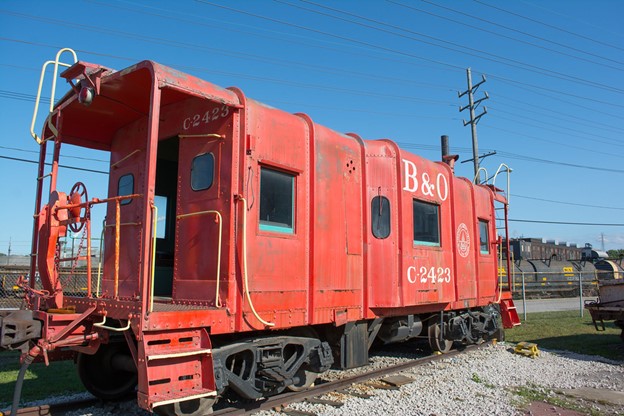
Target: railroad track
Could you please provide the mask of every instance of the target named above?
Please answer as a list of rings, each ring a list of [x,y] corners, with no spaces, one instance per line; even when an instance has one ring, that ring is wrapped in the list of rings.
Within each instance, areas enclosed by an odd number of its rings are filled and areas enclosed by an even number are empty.
[[[354,385],[367,383],[373,380],[380,379],[430,362],[449,358],[481,347],[490,343],[483,343],[479,345],[472,345],[453,350],[445,354],[432,355],[377,369],[353,376],[323,383],[303,391],[285,393],[267,398],[263,400],[217,410],[213,411],[213,416],[229,415],[227,416],[249,415],[262,410],[275,410],[286,414],[303,415],[309,413],[288,409],[288,405],[293,403],[307,401],[312,403],[325,404],[336,406],[342,404],[335,401],[318,399],[322,395],[333,392],[338,392],[344,395],[367,398],[372,396],[349,390]],[[410,381],[406,378],[394,378],[386,381],[382,380],[371,387],[375,388],[396,388],[400,385]]]
[[[62,415],[68,412],[90,407],[98,404],[101,400],[94,398],[87,399],[74,400],[47,405],[36,406],[18,409],[16,416],[57,416]],[[0,416],[9,416],[12,414],[8,409],[5,413],[0,411]]]
[[[403,377],[387,377],[402,372],[430,362],[445,359],[488,345],[490,343],[483,343],[479,345],[472,345],[453,350],[445,354],[431,355],[392,365],[332,381],[323,382],[309,389],[299,392],[289,392],[252,402],[239,402],[224,408],[219,408],[218,402],[212,416],[222,416],[249,415],[264,410],[274,410],[285,414],[298,415],[313,415],[313,413],[302,412],[288,408],[290,404],[307,401],[311,403],[326,404],[334,406],[341,406],[341,402],[334,400],[324,400],[319,397],[336,391],[342,395],[365,398],[374,397],[369,394],[364,394],[352,388],[356,385],[367,385],[369,389],[397,389],[400,385],[409,383],[410,379]],[[26,408],[18,409],[17,416],[59,416],[71,411],[95,406],[102,401],[92,398]],[[9,416],[10,412],[4,413],[0,412],[0,416]],[[380,381],[370,384],[373,380]]]

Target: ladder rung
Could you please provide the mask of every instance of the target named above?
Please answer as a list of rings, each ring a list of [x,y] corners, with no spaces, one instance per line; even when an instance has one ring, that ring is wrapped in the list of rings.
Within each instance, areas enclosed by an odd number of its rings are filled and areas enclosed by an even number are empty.
[[[217,395],[217,392],[209,389],[204,389],[204,391],[197,394],[188,396],[179,393],[177,398],[173,394],[169,395],[157,395],[152,398],[153,402],[152,404],[152,408],[169,404],[200,398],[215,396]]]
[[[147,355],[147,361],[163,359],[175,358],[191,356],[196,355],[207,354],[211,354],[211,349],[202,349],[198,350],[184,351],[181,352],[165,354]]]

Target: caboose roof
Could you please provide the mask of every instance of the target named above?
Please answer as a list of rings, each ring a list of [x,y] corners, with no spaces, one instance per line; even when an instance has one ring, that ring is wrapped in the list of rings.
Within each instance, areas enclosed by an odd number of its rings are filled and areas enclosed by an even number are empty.
[[[160,107],[167,106],[194,96],[222,103],[231,106],[240,107],[240,101],[236,93],[172,68],[150,61],[144,61],[120,71],[106,71],[102,77],[100,91],[88,107],[78,102],[78,94],[71,89],[56,105],[51,121],[56,124],[61,113],[60,131],[63,142],[89,148],[109,150],[115,132],[124,126],[149,115],[150,106],[153,91],[160,91]],[[46,123],[43,137],[49,137],[53,133]],[[80,62],[75,65],[84,64]]]

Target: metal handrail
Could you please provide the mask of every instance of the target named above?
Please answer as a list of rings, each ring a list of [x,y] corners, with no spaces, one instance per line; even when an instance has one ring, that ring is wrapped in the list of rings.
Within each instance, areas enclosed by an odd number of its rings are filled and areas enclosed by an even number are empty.
[[[482,170],[485,174],[485,179],[484,183],[488,183],[487,182],[489,176],[486,168],[480,166],[476,173],[473,180],[473,183],[477,184],[481,184],[480,181],[480,173]],[[478,181],[479,179],[479,183]]]
[[[118,332],[123,332],[131,328],[131,322],[129,318],[125,327],[119,327],[121,328],[107,326],[105,325],[107,318],[104,314],[102,322],[99,322],[93,323],[93,326],[111,331]]]
[[[206,211],[201,211],[193,213],[183,214],[176,216],[178,220],[190,217],[211,214],[215,214],[218,220],[219,227],[218,250],[217,267],[216,284],[216,288],[215,307],[221,307],[220,296],[219,297],[220,287],[220,271],[221,259],[222,237],[222,225],[223,221],[222,216],[219,211],[213,210],[208,210]]]
[[[259,322],[268,327],[274,327],[275,323],[264,320],[257,312],[252,301],[249,288],[247,264],[247,211],[248,211],[246,199],[241,195],[237,195],[236,199],[242,202],[243,207],[242,222],[242,270],[243,276],[244,292],[248,302],[250,310]]]
[[[153,310],[154,288],[155,272],[156,249],[157,237],[157,232],[158,210],[157,206],[152,202],[150,202],[150,207],[152,211],[152,247],[151,260],[150,283],[150,292],[149,307],[148,314],[150,314]]]
[[[512,169],[506,164],[505,163],[501,163],[493,177],[492,185],[495,186],[497,175],[502,172],[500,170],[504,168],[503,172],[507,173],[507,187],[505,191],[507,201],[509,204],[510,196],[510,174],[512,173]]]
[[[60,61],[60,57],[64,52],[68,52],[72,54],[75,63],[78,61],[76,53],[70,48],[63,48],[58,51],[54,61],[46,61],[42,67],[38,89],[30,130],[31,135],[39,145],[43,140],[36,134],[34,130],[40,102],[42,88],[46,70],[48,65],[54,64],[54,69],[52,85],[48,118],[48,125],[56,137],[57,134],[56,129],[53,127],[49,118],[49,114],[53,111],[55,99],[56,84],[58,75],[58,69],[59,65],[65,67],[70,67],[74,64],[69,64]]]

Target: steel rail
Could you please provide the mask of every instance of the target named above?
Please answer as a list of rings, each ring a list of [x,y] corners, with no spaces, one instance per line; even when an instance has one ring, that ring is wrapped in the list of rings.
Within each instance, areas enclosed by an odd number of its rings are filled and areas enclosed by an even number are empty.
[[[86,399],[79,399],[47,405],[42,405],[18,409],[16,416],[42,416],[63,414],[70,411],[73,411],[96,405],[102,401],[96,398],[88,398]],[[11,411],[4,412],[0,411],[0,416],[11,416]]]
[[[232,415],[248,415],[263,410],[271,410],[275,408],[282,408],[289,404],[304,401],[305,399],[314,397],[331,392],[342,390],[353,385],[388,375],[411,369],[420,365],[439,360],[453,357],[462,353],[472,351],[487,345],[491,345],[491,342],[485,342],[478,345],[469,345],[460,349],[451,350],[447,353],[427,356],[391,366],[378,369],[358,375],[317,385],[306,390],[298,392],[291,392],[266,398],[265,400],[248,403],[241,407],[216,410],[212,413],[213,416]]]

